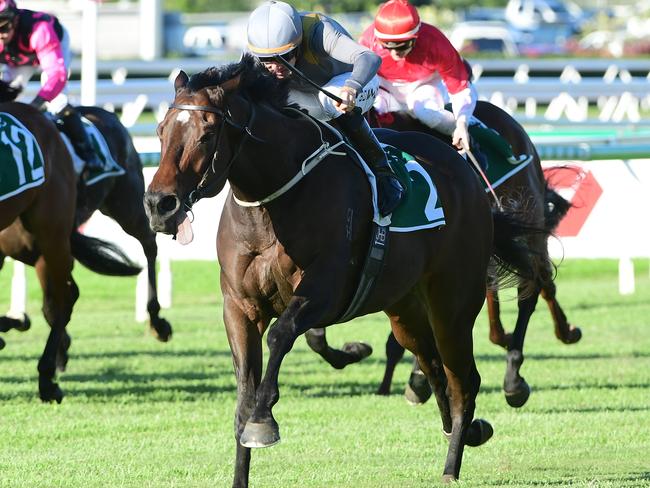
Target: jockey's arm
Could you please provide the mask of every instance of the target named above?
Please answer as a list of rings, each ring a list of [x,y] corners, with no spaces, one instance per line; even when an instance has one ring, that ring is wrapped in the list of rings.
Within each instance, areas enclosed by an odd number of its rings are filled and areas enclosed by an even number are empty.
[[[68,75],[64,60],[61,44],[52,25],[47,22],[37,22],[30,37],[30,44],[32,48],[36,53],[39,64],[42,70],[46,75],[46,79],[37,95],[41,99],[47,102],[51,101],[62,91],[66,84]]]
[[[381,63],[381,58],[366,47],[359,44],[328,22],[323,22],[322,47],[323,53],[339,61],[353,66],[351,76],[346,80],[340,96],[344,101],[342,109],[350,109],[354,108],[354,102],[356,95],[376,74]]]
[[[469,147],[468,122],[473,113],[477,101],[476,90],[472,87],[469,81],[466,87],[456,93],[449,93],[452,106],[452,111],[456,119],[456,127],[453,133],[452,138],[453,145],[459,149],[465,149]]]

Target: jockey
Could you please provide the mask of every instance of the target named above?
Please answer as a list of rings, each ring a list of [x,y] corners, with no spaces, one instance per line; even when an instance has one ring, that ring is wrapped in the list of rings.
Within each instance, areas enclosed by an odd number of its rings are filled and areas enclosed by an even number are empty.
[[[365,30],[360,40],[361,44],[371,49],[381,57],[382,64],[378,72],[380,79],[380,90],[373,104],[379,115],[405,109],[426,126],[452,137],[452,143],[458,149],[470,148],[482,167],[486,166],[485,157],[474,142],[469,139],[468,124],[476,105],[477,93],[471,82],[471,74],[463,59],[442,32],[432,25],[421,22],[416,8],[406,0],[390,0],[380,6],[372,25]],[[452,112],[445,110],[447,93],[451,102]]]
[[[279,1],[266,1],[251,13],[247,26],[248,50],[261,60],[266,69],[279,79],[287,79],[289,84],[289,103],[298,105],[315,118],[322,121],[334,120],[336,125],[359,152],[375,174],[377,182],[379,213],[384,216],[390,214],[397,207],[403,194],[402,186],[388,164],[387,157],[362,114],[371,107],[378,90],[377,70],[381,61],[373,52],[355,42],[341,26],[330,18],[314,13],[299,13],[289,4]],[[307,83],[298,75],[289,69],[294,67],[319,86],[341,98],[341,103],[335,101]]]
[[[64,132],[70,139],[78,155],[85,161],[87,169],[103,168],[103,163],[99,160],[85,131],[79,113],[67,101],[66,88],[71,58],[68,33],[55,16],[40,12],[17,8],[14,0],[0,0],[0,64],[4,65],[0,78],[16,88],[23,90],[29,80],[39,67],[43,74],[41,88],[30,104],[42,112],[46,109],[60,117]]]

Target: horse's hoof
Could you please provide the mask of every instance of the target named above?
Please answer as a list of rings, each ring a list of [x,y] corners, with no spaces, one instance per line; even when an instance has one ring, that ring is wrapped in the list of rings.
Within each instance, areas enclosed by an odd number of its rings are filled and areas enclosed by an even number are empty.
[[[46,403],[49,403],[56,400],[57,405],[61,403],[64,395],[62,391],[59,387],[57,383],[52,383],[46,386],[41,386],[39,389],[39,395],[41,400]]]
[[[20,325],[16,326],[15,329],[22,332],[29,330],[31,326],[31,321],[29,317],[26,313],[22,313],[23,316],[22,319],[18,319]]]
[[[492,436],[494,431],[490,423],[483,419],[474,419],[470,425],[467,432],[465,444],[472,447],[476,447],[481,445],[488,441]]]
[[[523,406],[527,401],[530,395],[531,390],[529,386],[526,381],[522,377],[519,387],[516,391],[504,391],[505,397],[507,402],[511,407],[515,408],[519,408]]]
[[[6,342],[1,338],[0,339],[0,350],[4,349],[5,345],[6,347]]]
[[[252,448],[260,448],[272,446],[280,442],[279,428],[274,419],[266,423],[259,423],[248,421],[245,426],[240,439],[240,444],[245,447]]]
[[[0,332],[7,332],[12,329],[22,332],[28,330],[31,326],[31,321],[25,313],[21,312],[20,314],[15,315],[6,315],[0,317]]]
[[[404,395],[408,403],[413,406],[417,406],[425,403],[431,397],[432,393],[431,387],[425,375],[421,372],[411,373],[408,384],[405,389]]]
[[[568,345],[576,343],[580,340],[582,336],[581,329],[576,327],[577,328],[571,328],[567,334],[563,337],[560,337],[560,339],[563,343]]]
[[[442,484],[446,484],[457,481],[457,480],[456,476],[449,474],[444,474],[441,479]]]
[[[162,318],[158,318],[151,321],[150,327],[153,335],[161,342],[167,342],[171,339],[172,335],[172,328],[170,324],[166,319]]]
[[[371,355],[373,351],[372,347],[368,344],[361,342],[348,342],[343,345],[343,351],[356,359],[351,362],[358,362],[362,360]]]

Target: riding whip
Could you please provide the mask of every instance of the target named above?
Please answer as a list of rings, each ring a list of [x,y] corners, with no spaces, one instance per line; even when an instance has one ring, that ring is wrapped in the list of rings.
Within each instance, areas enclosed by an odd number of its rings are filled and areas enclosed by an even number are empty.
[[[326,90],[310,79],[296,67],[287,62],[283,57],[278,55],[273,58],[276,60],[286,68],[293,73],[297,74],[301,78],[313,87],[320,91],[324,94],[338,103],[343,103],[343,100],[339,97],[330,92],[331,91]]]
[[[500,211],[503,211],[503,208],[493,188],[488,179],[477,160],[467,145],[465,144],[462,150],[468,155],[470,160],[477,171],[484,181],[487,187],[494,198],[497,206]]]

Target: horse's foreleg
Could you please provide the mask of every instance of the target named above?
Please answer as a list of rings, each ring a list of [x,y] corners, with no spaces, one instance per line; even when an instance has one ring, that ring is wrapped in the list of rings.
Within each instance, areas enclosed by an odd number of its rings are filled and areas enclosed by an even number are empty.
[[[372,347],[362,342],[353,342],[345,343],[342,350],[335,349],[329,346],[324,328],[314,328],[305,332],[305,336],[307,343],[312,350],[317,353],[329,364],[336,369],[342,369],[348,365],[358,362],[367,357],[372,353]]]
[[[172,328],[170,323],[164,318],[160,316],[161,307],[159,303],[157,293],[156,270],[157,246],[154,233],[150,229],[143,210],[142,215],[138,215],[139,218],[135,219],[128,225],[121,223],[125,231],[139,240],[143,249],[147,262],[148,293],[147,302],[147,311],[149,315],[149,320],[150,330],[157,339],[162,342],[166,342],[170,340],[172,336]]]
[[[512,341],[512,334],[505,332],[500,317],[500,309],[498,293],[497,289],[489,286],[486,293],[486,299],[488,314],[490,331],[489,332],[489,338],[492,343],[498,345],[507,349]]]
[[[518,315],[511,343],[507,353],[507,364],[503,387],[507,402],[510,406],[518,408],[525,404],[530,394],[530,387],[522,376],[520,376],[520,369],[524,360],[523,349],[525,336],[530,319],[535,309],[540,291],[539,285],[526,297],[522,286],[518,291]]]
[[[393,332],[391,331],[386,342],[385,348],[386,356],[386,363],[384,375],[381,384],[378,389],[377,394],[382,395],[389,395],[394,372],[397,365],[403,357],[405,349],[397,340]]]
[[[255,394],[260,382],[262,371],[262,337],[261,333],[266,327],[259,328],[249,320],[233,299],[225,292],[223,310],[224,320],[233,357],[233,361],[237,383],[237,402],[234,425],[235,429],[236,453],[233,488],[244,488],[248,487],[251,453],[250,448],[243,445],[240,441],[245,426],[255,405]]]
[[[147,262],[148,293],[147,306],[150,329],[154,336],[162,342],[166,342],[172,337],[172,328],[168,321],[159,315],[161,308],[157,296],[156,269],[157,247],[155,234],[151,229],[142,203],[143,193],[142,182],[138,177],[135,169],[131,168],[128,174],[121,178],[119,183],[104,200],[102,207],[102,211],[115,220],[125,232],[139,241],[143,249]]]
[[[277,402],[279,398],[278,380],[281,364],[286,354],[290,351],[298,336],[310,328],[310,324],[322,323],[322,312],[332,308],[323,304],[319,308],[315,303],[300,296],[294,296],[276,322],[271,326],[267,336],[267,341],[269,352],[269,357],[264,377],[257,391],[255,407],[251,416],[248,420],[241,437],[241,444],[247,447],[267,447],[275,444],[280,441],[279,428],[272,414],[272,408]]]
[[[541,295],[546,302],[550,311],[554,324],[554,328],[556,337],[565,344],[572,344],[578,342],[581,338],[582,334],[580,328],[572,326],[568,321],[566,316],[556,298],[556,286],[552,279],[548,279],[542,286]]]
[[[155,337],[161,342],[165,342],[169,341],[172,335],[172,328],[170,323],[164,318],[160,316],[161,307],[158,300],[156,278],[156,268],[157,246],[155,240],[155,236],[147,233],[146,237],[141,237],[140,241],[147,260],[148,293],[147,306],[147,310],[150,320],[149,319],[150,328]]]

